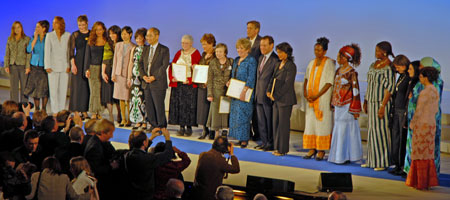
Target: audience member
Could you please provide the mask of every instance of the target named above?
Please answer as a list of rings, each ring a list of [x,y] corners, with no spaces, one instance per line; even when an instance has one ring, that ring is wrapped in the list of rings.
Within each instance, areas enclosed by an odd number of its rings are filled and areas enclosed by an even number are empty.
[[[217,189],[216,193],[215,195],[217,200],[233,200],[234,196],[233,189],[231,187],[227,186],[219,186]]]
[[[69,165],[71,158],[79,156],[82,156],[84,152],[83,151],[81,145],[81,141],[83,140],[84,134],[83,130],[79,127],[77,126],[72,128],[69,132],[70,143],[67,145],[59,147],[55,150],[55,156],[60,162],[63,173],[69,174],[69,178],[73,178],[69,170],[70,166]]]
[[[72,174],[75,178],[72,181],[73,186],[76,193],[80,195],[85,193],[89,188],[90,187],[94,188],[94,193],[96,197],[96,199],[99,199],[98,194],[98,192],[96,188],[96,181],[97,181],[94,177],[89,165],[89,164],[85,158],[81,156],[76,156],[78,157],[73,157],[70,161],[70,170]]]
[[[259,193],[257,194],[256,194],[253,200],[267,200],[267,198],[264,194],[260,193]]]
[[[216,138],[212,146],[212,149],[206,152],[203,152],[200,154],[195,175],[194,186],[196,193],[197,199],[208,200],[213,200],[216,190],[222,183],[225,173],[240,173],[239,161],[233,152],[233,145],[228,142],[227,138],[222,136]],[[224,156],[225,153],[228,153],[231,157],[231,166],[227,160]]]
[[[166,189],[167,199],[172,200],[181,200],[185,187],[184,189],[184,185],[183,181],[179,180],[180,179],[170,178],[166,185]]]
[[[81,145],[84,153],[84,151],[88,142],[91,137],[95,135],[94,128],[94,126],[97,121],[97,119],[89,119],[84,125],[84,130],[86,135],[85,136],[83,139]]]
[[[12,151],[12,155],[14,156],[15,162],[15,166],[17,166],[21,163],[24,163],[29,162],[36,165],[40,170],[41,163],[43,159],[42,154],[38,145],[39,143],[39,135],[37,131],[33,130],[29,130],[25,132],[25,133],[22,146],[18,147]]]
[[[64,148],[64,147],[69,145],[70,141],[69,137],[64,133],[56,131],[58,130],[57,122],[53,116],[47,116],[42,122],[43,134],[40,135],[39,141],[39,145],[40,145],[42,149],[42,153],[44,157],[52,156],[55,154],[55,150],[59,148]]]
[[[12,119],[18,123],[14,123],[13,128],[12,128],[1,133],[0,134],[0,152],[5,151],[11,152],[14,149],[22,145],[23,144],[24,132],[28,124],[28,122],[24,113],[22,112],[17,112],[12,115]]]

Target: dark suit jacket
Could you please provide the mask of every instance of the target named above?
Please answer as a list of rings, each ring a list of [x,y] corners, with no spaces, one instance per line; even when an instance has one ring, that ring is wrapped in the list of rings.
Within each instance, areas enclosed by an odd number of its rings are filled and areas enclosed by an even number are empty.
[[[215,193],[218,186],[222,185],[223,178],[225,173],[239,173],[240,169],[238,160],[236,156],[231,156],[231,166],[227,161],[225,157],[219,152],[214,149],[212,149],[206,152],[202,152],[199,157],[196,171],[195,176],[194,184],[195,190],[197,194],[197,199],[208,200],[215,200]]]
[[[173,155],[172,143],[169,139],[165,143],[165,151],[158,153],[154,154],[145,152],[143,150],[135,148],[133,149],[125,155],[125,159],[126,171],[131,182],[131,190],[130,194],[129,199],[152,199],[155,189],[154,172],[156,168],[165,164],[171,160]]]
[[[275,68],[279,65],[279,61],[278,56],[274,53],[276,52],[272,52],[265,63],[261,73],[259,71],[260,63],[261,65],[263,58],[264,60],[264,55],[261,55],[258,62],[256,87],[255,98],[257,103],[262,104],[270,105],[272,104],[271,100],[267,97],[266,93],[268,85],[272,78]]]
[[[9,130],[2,132],[4,133],[0,133],[0,152],[5,151],[11,152],[14,149],[22,145],[23,145],[24,131],[18,128],[14,128]]]
[[[275,100],[278,104],[282,106],[295,105],[297,101],[295,93],[294,86],[297,69],[295,63],[291,61],[287,61],[283,69],[279,70],[279,65],[276,66],[272,79],[267,89],[267,92],[271,92],[272,87],[273,83],[273,79],[277,78],[275,85],[273,96]]]
[[[92,136],[89,140],[86,146],[86,148],[84,152],[84,156],[90,165],[90,166],[96,177],[97,178],[100,180],[110,175],[112,168],[111,168],[109,159],[113,156],[112,155],[108,155],[106,154],[110,151],[104,148],[104,146],[101,141],[97,136]]]
[[[251,48],[250,55],[254,57],[256,61],[257,59],[257,62],[261,54],[260,47],[260,41],[262,37],[259,35],[258,34]],[[250,40],[251,39],[247,37],[247,39],[248,39]]]
[[[166,71],[169,65],[170,55],[169,48],[159,43],[155,50],[150,71],[150,75],[155,77],[155,79],[152,83],[148,83],[143,80],[143,76],[148,76],[148,66],[149,64],[148,59],[150,50],[150,46],[148,45],[145,46],[142,53],[142,57],[139,63],[140,77],[142,81],[142,88],[145,89],[148,87],[152,89],[167,89],[168,87],[167,79],[167,75]]]
[[[41,146],[43,155],[45,157],[54,155],[57,148],[60,148],[69,145],[70,141],[70,139],[65,133],[61,132],[55,132],[53,133],[45,133],[39,137],[39,145]]]
[[[42,155],[40,148],[40,146],[38,146],[37,151],[30,156],[29,153],[29,152],[25,146],[23,145],[19,147],[18,147],[12,151],[12,156],[13,154],[16,164],[15,162],[15,167],[17,167],[20,163],[24,163],[29,162],[36,165],[38,168],[39,169],[40,169],[42,162],[44,158]]]
[[[80,143],[76,143],[72,142],[70,144],[65,146],[59,147],[55,150],[55,157],[60,161],[62,172],[68,174],[69,178],[73,178],[72,174],[70,172],[70,159],[74,157],[81,156],[83,156],[83,152],[82,147]]]

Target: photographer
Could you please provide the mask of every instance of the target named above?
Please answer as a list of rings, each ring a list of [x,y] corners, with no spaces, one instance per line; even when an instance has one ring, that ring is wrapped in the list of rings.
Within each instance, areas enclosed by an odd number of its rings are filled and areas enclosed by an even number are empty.
[[[156,128],[152,130],[152,136],[148,139],[145,133],[141,131],[134,131],[130,134],[129,141],[130,151],[125,156],[125,169],[131,183],[131,190],[128,199],[152,199],[155,191],[155,170],[158,166],[162,166],[171,160],[174,154],[169,132],[166,128]],[[165,143],[164,151],[157,153],[147,153],[147,149],[152,143],[153,139],[161,134],[165,137],[166,142]]]
[[[198,163],[195,175],[194,186],[196,193],[196,198],[204,200],[215,200],[215,195],[216,189],[221,185],[224,177],[226,178],[226,173],[231,173],[235,174],[240,172],[239,162],[233,151],[233,145],[228,142],[227,138],[222,136],[216,138],[212,146],[212,149],[206,152],[202,152],[199,157]],[[224,154],[228,153],[231,157],[231,166],[228,162],[224,155]]]

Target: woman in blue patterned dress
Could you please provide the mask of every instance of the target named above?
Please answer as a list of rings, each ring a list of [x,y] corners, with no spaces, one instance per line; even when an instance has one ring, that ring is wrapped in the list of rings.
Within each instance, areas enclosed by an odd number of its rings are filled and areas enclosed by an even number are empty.
[[[424,88],[424,85],[419,82],[414,86],[411,92],[409,101],[408,106],[408,112],[407,117],[408,125],[407,123],[408,131],[406,147],[406,152],[404,168],[404,173],[409,173],[410,168],[411,164],[411,154],[412,148],[411,150],[412,134],[413,134],[412,129],[409,128],[409,124],[413,118],[416,107],[419,94]],[[441,105],[443,86],[444,83],[440,75],[439,75],[438,79],[433,83],[439,94],[439,107],[438,111],[436,115],[436,122],[435,145],[435,164],[438,177],[439,176],[440,168],[440,150],[441,128],[441,120],[442,114],[440,105]],[[430,57],[424,57],[420,62],[419,70],[425,67],[434,67],[440,74],[441,68],[440,64],[437,61]],[[419,74],[418,70],[414,69],[414,65],[410,65],[410,69],[408,73],[411,69],[413,74]]]
[[[230,132],[230,136],[240,141],[238,144],[244,149],[248,144],[250,129],[250,121],[252,117],[253,107],[253,100],[254,96],[253,93],[249,102],[244,101],[248,89],[253,89],[255,85],[256,77],[256,73],[257,63],[255,59],[251,56],[249,54],[251,46],[251,43],[248,39],[242,38],[237,41],[236,45],[237,51],[239,56],[235,59],[233,64],[231,77],[242,81],[246,82],[246,84],[240,95],[240,99],[232,99],[231,103],[230,114],[229,128]],[[226,85],[229,86],[229,81]]]
[[[145,108],[143,92],[141,85],[142,80],[139,77],[139,62],[142,58],[142,54],[145,43],[145,38],[147,29],[143,28],[139,28],[135,34],[135,38],[137,46],[132,50],[133,56],[129,65],[128,70],[129,70],[127,79],[127,83],[130,88],[130,117],[130,121],[135,124],[133,129],[137,129],[141,127],[146,130],[147,124],[145,118]]]

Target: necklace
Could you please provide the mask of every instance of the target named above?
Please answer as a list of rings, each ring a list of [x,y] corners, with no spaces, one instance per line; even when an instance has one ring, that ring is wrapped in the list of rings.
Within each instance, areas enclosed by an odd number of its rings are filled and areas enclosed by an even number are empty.
[[[403,82],[406,77],[406,76],[407,75],[403,74],[402,75],[397,82],[395,91],[398,92],[398,88],[401,83]]]

